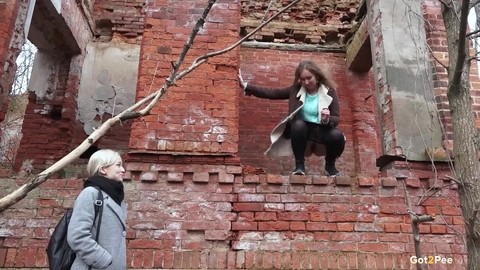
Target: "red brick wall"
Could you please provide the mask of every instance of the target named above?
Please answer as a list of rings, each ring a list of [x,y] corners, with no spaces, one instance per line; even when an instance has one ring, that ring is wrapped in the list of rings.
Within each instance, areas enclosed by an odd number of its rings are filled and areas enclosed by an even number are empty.
[[[68,153],[71,149],[72,138],[74,138],[74,130],[76,125],[78,125],[76,118],[76,99],[66,97],[73,97],[77,95],[79,79],[76,75],[70,73],[70,67],[71,63],[70,59],[64,59],[59,68],[58,73],[51,76],[58,82],[51,84],[56,85],[54,98],[50,99],[38,99],[34,92],[29,92],[29,102],[26,108],[22,130],[23,135],[17,153],[14,170],[19,170],[25,160],[30,160],[36,171],[43,170]]]
[[[130,149],[137,151],[152,151],[160,153],[232,155],[237,152],[238,134],[237,118],[238,86],[236,74],[238,66],[238,49],[226,54],[215,57],[177,82],[177,87],[171,87],[154,108],[150,115],[135,122],[131,129]],[[171,62],[175,62],[195,23],[202,13],[207,1],[158,1],[148,6],[142,46],[137,95],[139,99],[160,88],[171,72]],[[188,67],[194,58],[209,52],[222,49],[238,40],[239,6],[237,2],[221,1],[215,4],[202,30],[197,37],[180,70]]]
[[[128,266],[132,269],[273,269],[412,269],[409,258],[415,254],[411,226],[405,201],[404,180],[413,206],[412,211],[417,214],[431,214],[437,216],[434,222],[420,224],[422,253],[426,256],[435,255],[454,259],[453,269],[466,269],[466,254],[463,242],[464,224],[460,212],[456,186],[443,176],[449,174],[448,167],[437,166],[435,175],[430,167],[399,163],[381,177],[338,178],[320,177],[292,177],[269,174],[243,174],[240,166],[165,165],[153,163],[152,167],[158,174],[158,178],[126,181],[126,199],[129,211],[127,224],[128,254]],[[0,237],[0,267],[10,268],[33,267],[46,267],[45,249],[51,230],[67,206],[71,206],[82,185],[82,180],[49,180],[23,200],[3,213],[1,217],[3,237]],[[11,178],[0,181],[6,187],[0,190],[3,197],[18,181]],[[393,177],[408,167],[411,176],[398,178]],[[147,163],[135,164],[127,164],[129,169],[139,169]]]
[[[390,169],[377,175],[374,160],[379,154],[378,125],[374,103],[371,74],[358,75],[345,70],[342,53],[324,52],[298,52],[242,48],[224,56],[213,58],[162,97],[152,114],[135,122],[130,139],[131,154],[126,155],[128,176],[125,182],[128,207],[128,267],[134,269],[168,268],[179,269],[349,269],[412,269],[409,259],[414,253],[413,236],[405,201],[407,195],[414,204],[412,211],[417,214],[436,214],[436,221],[420,224],[422,252],[426,255],[437,255],[454,259],[453,269],[466,269],[466,256],[463,238],[465,231],[455,184],[448,180],[449,168],[440,164],[394,163]],[[329,70],[338,84],[342,121],[340,128],[347,134],[347,147],[338,167],[347,173],[346,177],[329,178],[321,176],[292,177],[280,175],[291,171],[292,159],[267,159],[261,155],[268,146],[268,133],[286,111],[286,102],[264,100],[242,96],[236,80],[236,68],[241,67],[244,75],[249,81],[269,86],[290,85],[296,64],[307,57],[316,60]],[[51,179],[0,216],[0,268],[47,267],[45,248],[51,231],[66,207],[71,206],[82,185],[81,179]],[[159,88],[170,71],[170,61],[175,60],[189,31],[184,25],[198,17],[198,10],[191,8],[193,1],[158,1],[147,9],[146,31],[143,39],[138,90],[139,98]],[[208,22],[191,51],[197,56],[211,49],[221,48],[238,37],[238,3],[220,1],[212,12],[215,16]],[[44,109],[43,104],[31,104],[27,110],[33,118],[26,126],[40,140],[30,148],[46,149],[50,152],[32,151],[47,163],[59,152],[58,147],[69,147],[53,140],[64,130],[74,130],[66,118],[56,122],[44,115],[33,113],[35,109]],[[4,196],[26,180],[8,177],[0,170],[0,196]],[[224,148],[210,138],[215,132],[204,131],[212,126],[219,129],[226,126],[228,147]],[[78,80],[77,71],[68,76],[65,95],[74,95]],[[323,168],[321,159],[314,158],[308,164],[313,173]],[[79,70],[81,59],[76,59],[70,70]],[[214,119],[207,123],[197,123],[206,119]],[[50,144],[40,144],[46,140],[52,140]],[[62,103],[67,109],[74,105]],[[159,148],[158,140],[165,142]],[[74,116],[68,110],[65,115]]]
[[[142,36],[144,29],[144,11],[145,1],[141,0],[128,1],[120,0],[94,0],[92,15],[96,25],[96,38],[100,41],[109,41],[139,44],[141,43]]]
[[[369,1],[368,5],[370,20],[370,36],[372,47],[372,57],[374,61],[378,62],[379,66],[378,68],[374,68],[373,72],[376,72],[378,80],[376,84],[378,89],[376,89],[377,93],[376,96],[382,96],[382,100],[376,102],[382,102],[381,106],[382,110],[379,116],[382,122],[382,134],[383,138],[393,138],[388,141],[389,145],[382,145],[381,151],[380,155],[387,154],[385,149],[393,150],[397,146],[395,138],[396,126],[393,117],[393,105],[392,98],[390,94],[389,84],[385,82],[386,76],[386,67],[381,64],[385,62],[385,52],[382,48],[384,47],[383,42],[384,39],[380,23],[381,17],[381,13],[378,7],[378,0]]]
[[[17,171],[25,160],[32,160],[32,163],[37,171],[46,168],[67,154],[87,138],[82,123],[77,120],[77,100],[69,97],[77,96],[80,81],[79,77],[81,74],[75,73],[76,69],[71,67],[80,66],[83,62],[83,56],[81,55],[70,59],[65,59],[59,70],[57,75],[58,83],[56,83],[56,96],[50,100],[48,99],[39,100],[34,93],[30,93],[29,100],[25,113],[25,118],[22,129],[23,135],[17,154],[15,164],[15,168]],[[127,151],[131,122],[126,122],[115,126],[111,129],[100,139],[94,145],[99,148],[112,148],[122,152]],[[83,163],[82,161],[74,161],[76,162]]]
[[[0,40],[3,42],[0,42],[0,65],[4,66],[6,57],[10,42],[13,32],[13,27],[15,23],[16,17],[20,3],[19,1],[9,0],[0,0],[0,14],[2,15],[0,21],[2,24],[0,28]],[[3,73],[3,69],[1,74]]]
[[[241,64],[242,74],[249,83],[267,87],[287,87],[293,83],[294,71],[300,61],[310,59],[316,61],[331,77],[337,84],[337,89],[341,110],[341,119],[339,127],[347,137],[346,151],[338,161],[338,168],[347,175],[353,175],[357,173],[369,174],[374,173],[375,169],[374,159],[378,154],[378,142],[376,134],[378,128],[372,87],[369,74],[361,76],[350,73],[346,70],[343,53],[324,52],[320,53],[314,52],[284,51],[263,49],[241,48]],[[267,157],[263,155],[270,145],[270,132],[287,113],[288,109],[288,100],[275,101],[266,99],[261,99],[251,96],[241,96],[239,108],[240,113],[239,126],[240,134],[239,155],[243,164],[257,167],[271,173],[288,174],[293,170],[294,163],[293,156],[284,158]],[[307,169],[309,173],[323,174],[324,159],[314,156],[307,160]]]
[[[434,53],[434,57],[431,57],[431,63],[433,74],[433,91],[439,113],[440,119],[445,128],[444,141],[444,147],[451,152],[453,151],[453,134],[450,110],[448,103],[447,91],[448,81],[448,76],[447,71],[444,66],[448,66],[448,51],[444,23],[442,17],[436,14],[441,14],[441,5],[436,1],[425,1],[423,14],[427,22],[426,25],[427,43]],[[477,61],[471,61],[470,80],[473,113],[476,120],[477,127],[480,127],[480,101],[479,97],[480,81],[478,74],[478,66]],[[471,55],[475,54],[472,48]]]
[[[285,43],[318,44],[338,46],[338,44],[345,44],[351,36],[349,32],[356,22],[356,17],[361,0],[344,0],[330,1],[302,0],[263,28],[248,39],[266,42]],[[241,31],[243,35],[249,33],[259,25],[266,16],[271,16],[292,2],[286,1],[278,1],[262,0],[252,1],[242,0],[242,14]]]
[[[7,97],[10,91],[11,83],[4,74],[4,69],[10,43],[13,33],[15,22],[17,17],[18,9],[20,5],[20,1],[12,0],[0,0],[0,68],[0,89],[0,123],[4,120],[7,108]],[[8,66],[10,71],[14,66],[11,62]]]
[[[426,25],[426,31],[427,43],[435,53],[435,59],[431,58],[431,63],[433,74],[433,92],[439,113],[440,119],[445,128],[444,139],[445,146],[448,150],[453,151],[453,143],[452,145],[453,134],[450,110],[448,103],[447,91],[448,79],[447,71],[442,64],[438,63],[436,59],[439,59],[444,65],[448,65],[448,59],[447,54],[448,50],[447,46],[445,29],[442,17],[436,15],[441,13],[441,9],[439,5],[433,1],[425,1],[424,7],[424,16],[427,22]]]

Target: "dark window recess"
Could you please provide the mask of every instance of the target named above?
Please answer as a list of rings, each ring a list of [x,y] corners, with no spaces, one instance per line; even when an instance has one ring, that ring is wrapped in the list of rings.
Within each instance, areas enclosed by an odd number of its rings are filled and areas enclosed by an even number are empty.
[[[93,153],[94,153],[99,150],[101,149],[96,146],[90,146],[85,152],[80,155],[80,159],[89,159]]]
[[[63,107],[60,105],[54,105],[52,108],[51,112],[50,110],[50,115],[51,119],[56,120],[60,120],[62,117],[62,111]]]

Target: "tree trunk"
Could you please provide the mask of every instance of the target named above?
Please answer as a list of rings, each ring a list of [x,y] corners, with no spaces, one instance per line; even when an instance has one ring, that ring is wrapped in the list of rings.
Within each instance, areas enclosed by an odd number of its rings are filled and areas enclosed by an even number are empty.
[[[470,94],[469,70],[470,66],[468,59],[468,42],[466,46],[461,46],[462,42],[461,27],[461,21],[458,14],[461,14],[460,5],[460,1],[450,1],[454,4],[448,6],[443,6],[443,19],[445,24],[447,36],[449,61],[449,79],[447,96],[449,101],[452,120],[454,148],[453,146],[454,158],[455,177],[459,182],[459,194],[461,205],[462,213],[465,220],[468,261],[468,269],[474,269],[480,265],[480,240],[479,236],[480,228],[477,218],[477,212],[480,207],[480,188],[477,181],[479,166],[476,143],[476,129],[472,106],[472,100]],[[454,77],[460,73],[461,72],[460,76]]]
[[[463,217],[465,221],[468,259],[468,269],[477,269],[476,267],[480,265],[480,240],[479,236],[480,228],[479,224],[480,217],[477,218],[477,211],[480,207],[479,199],[480,195],[480,189],[477,182],[478,168],[477,154],[474,140],[476,132],[472,115],[471,99],[468,93],[469,89],[468,82],[462,82],[458,89],[461,93],[452,94],[449,90],[448,96],[451,109],[453,128],[454,150],[455,160],[454,158],[455,178],[461,183],[458,188]]]

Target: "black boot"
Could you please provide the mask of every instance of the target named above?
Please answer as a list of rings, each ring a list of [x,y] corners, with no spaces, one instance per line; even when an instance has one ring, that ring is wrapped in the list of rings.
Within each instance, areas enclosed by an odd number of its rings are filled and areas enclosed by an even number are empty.
[[[335,164],[335,159],[331,160],[326,160],[325,163],[325,174],[328,176],[339,176],[340,174],[340,172],[336,169]]]
[[[305,175],[305,168],[304,161],[300,162],[296,162],[295,170],[293,171],[292,175]]]

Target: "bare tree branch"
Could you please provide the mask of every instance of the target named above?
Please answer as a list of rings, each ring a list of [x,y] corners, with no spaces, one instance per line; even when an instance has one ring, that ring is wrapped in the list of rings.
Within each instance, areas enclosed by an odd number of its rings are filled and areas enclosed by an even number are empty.
[[[471,2],[469,6],[469,9],[475,6],[480,3],[480,0],[476,0],[476,1]]]
[[[439,2],[446,6],[447,7],[449,7],[451,4],[451,2],[446,2],[446,0],[438,0],[438,2]]]
[[[266,11],[265,12],[264,18],[261,20],[264,21],[268,18],[268,14],[271,8],[271,7],[275,1],[276,0],[270,0],[269,4]]]
[[[411,218],[411,222],[412,230],[414,241],[415,254],[417,258],[421,258],[422,256],[420,245],[420,235],[418,225],[420,223],[432,221],[434,221],[435,217],[436,216],[429,215],[425,215],[419,216],[412,212],[412,206],[407,186],[406,185],[405,180],[402,181],[404,187],[405,195],[405,199],[407,206],[407,212]],[[422,264],[417,264],[417,268],[418,270],[422,270],[423,268]]]
[[[23,185],[16,190],[1,199],[0,200],[0,213],[24,198],[27,194],[49,178],[53,174],[66,166],[88,149],[94,143],[103,136],[116,124],[129,119],[132,119],[147,115],[160,98],[170,86],[174,85],[177,80],[179,80],[207,61],[208,58],[222,54],[231,51],[274,19],[291,7],[302,0],[296,0],[275,14],[252,31],[234,44],[222,50],[206,54],[197,58],[187,69],[177,74],[178,70],[191,46],[196,35],[205,21],[205,19],[216,0],[209,0],[207,7],[201,18],[197,22],[182,51],[176,63],[173,65],[171,73],[162,87],[155,92],[145,97],[122,112],[106,121],[78,146],[68,154],[45,170],[32,178],[28,179],[27,183]],[[145,108],[138,112],[136,111],[144,105],[150,102]]]
[[[424,193],[417,204],[417,205],[421,205],[432,197],[437,193],[456,184],[457,183],[450,183],[448,184],[443,186],[439,188],[434,190],[434,191],[429,194],[428,193]]]
[[[185,70],[178,75],[178,78],[182,78],[184,76],[189,73],[194,69],[205,62],[207,58],[222,54],[232,50],[257,32],[261,29],[271,21],[287,10],[294,5],[301,1],[302,0],[295,0],[287,6],[275,14],[266,21],[261,24],[251,32],[238,41],[232,45],[222,50],[206,54],[197,58],[190,67]]]
[[[172,70],[170,76],[166,80],[165,84],[163,86],[160,91],[158,91],[154,98],[147,107],[140,111],[140,115],[145,115],[150,112],[154,105],[155,105],[166,90],[175,83],[176,78],[175,78],[179,68],[183,62],[185,58],[187,53],[191,47],[195,38],[199,31],[201,27],[203,27],[206,18],[216,0],[210,0],[207,5],[201,17],[197,22],[189,37],[187,41],[184,45],[177,62],[173,64]]]
[[[436,57],[433,51],[430,46],[427,46],[427,47],[430,52],[430,54],[435,61],[448,71],[449,69],[448,65],[444,64],[441,60]]]
[[[465,63],[467,54],[466,41],[467,22],[469,7],[469,0],[463,0],[461,9],[460,18],[460,24],[458,40],[458,56],[456,64],[453,72],[454,72],[451,83],[451,85],[459,85],[460,83],[464,65]]]
[[[477,34],[480,33],[480,30],[476,30],[471,32],[470,31],[467,35],[466,33],[466,37],[473,39],[479,36],[475,34]]]
[[[468,229],[470,234],[470,238],[471,237],[475,238],[479,236],[475,233],[475,224],[479,208],[475,208],[471,216],[468,220]]]

